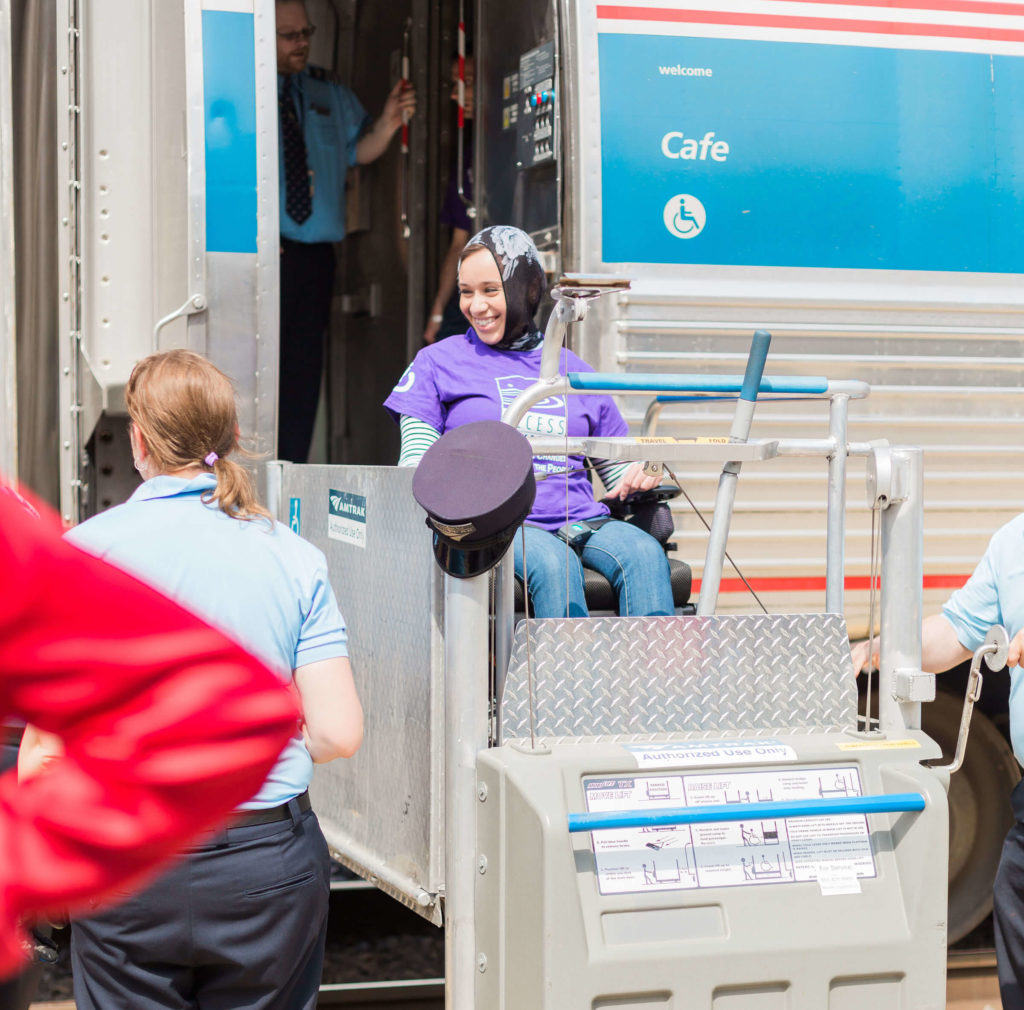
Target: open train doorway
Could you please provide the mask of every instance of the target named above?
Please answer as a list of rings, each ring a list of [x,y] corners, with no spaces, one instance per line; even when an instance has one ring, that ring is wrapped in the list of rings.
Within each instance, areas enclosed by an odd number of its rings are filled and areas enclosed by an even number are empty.
[[[445,188],[457,148],[457,109],[451,98],[451,64],[458,47],[459,4],[453,0],[384,3],[377,0],[307,0],[308,17],[317,30],[310,40],[309,63],[321,67],[353,93],[372,118],[378,116],[394,83],[406,77],[416,91],[417,112],[371,164],[351,166],[346,181],[345,240],[335,245],[334,279],[322,386],[308,460],[312,462],[392,464],[398,456],[398,431],[382,409],[383,400],[421,345],[449,233],[439,220]]]

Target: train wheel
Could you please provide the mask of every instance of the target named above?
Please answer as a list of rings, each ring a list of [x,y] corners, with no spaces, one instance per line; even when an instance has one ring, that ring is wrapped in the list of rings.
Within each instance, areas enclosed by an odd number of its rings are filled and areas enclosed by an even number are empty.
[[[948,921],[948,942],[952,944],[967,934],[985,919],[992,909],[992,887],[1003,840],[1012,822],[1009,794],[1020,777],[1020,771],[1008,742],[992,722],[976,708],[972,720],[964,764],[951,778],[949,793],[950,821]],[[922,706],[922,728],[940,745],[947,761],[954,755],[963,705],[962,697],[938,689],[934,702]]]

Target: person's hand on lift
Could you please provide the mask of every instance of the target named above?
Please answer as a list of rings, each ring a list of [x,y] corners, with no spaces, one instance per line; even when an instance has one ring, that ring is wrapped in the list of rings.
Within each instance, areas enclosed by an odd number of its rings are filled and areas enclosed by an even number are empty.
[[[1020,664],[1024,650],[1024,629],[1015,635],[1011,640],[1009,645],[1007,657],[1007,666],[1011,668]]]
[[[651,476],[644,473],[642,462],[633,462],[625,472],[617,485],[606,495],[607,499],[617,498],[623,501],[629,494],[639,491],[646,491],[658,486],[661,482],[661,476]]]
[[[869,641],[865,640],[854,644],[851,648],[852,661],[854,676],[857,677],[870,663],[872,669],[877,669],[879,660],[880,640],[876,637]]]

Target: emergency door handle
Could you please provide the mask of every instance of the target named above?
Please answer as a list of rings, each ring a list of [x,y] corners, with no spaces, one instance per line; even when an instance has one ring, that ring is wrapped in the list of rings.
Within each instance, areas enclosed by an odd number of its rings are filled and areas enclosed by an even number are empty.
[[[159,350],[158,340],[160,331],[171,322],[179,318],[192,315],[196,313],[206,311],[209,306],[204,294],[193,294],[179,308],[159,319],[154,326],[152,341],[152,348],[154,353]]]
[[[599,830],[656,827],[690,824],[716,823],[745,820],[754,817],[780,818],[909,812],[919,812],[925,809],[925,798],[919,793],[894,794],[786,801],[760,802],[646,810],[630,810],[595,813],[569,813],[568,818],[569,833]]]

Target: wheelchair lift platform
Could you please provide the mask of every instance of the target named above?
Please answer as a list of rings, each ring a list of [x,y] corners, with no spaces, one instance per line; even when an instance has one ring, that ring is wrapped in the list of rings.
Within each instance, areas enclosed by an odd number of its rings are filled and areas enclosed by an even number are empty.
[[[828,438],[751,443],[749,456],[736,456],[740,443],[708,444],[735,478],[739,460],[813,454],[828,460],[828,536],[825,614],[528,620],[513,628],[511,565],[464,581],[441,575],[433,562],[429,533],[410,492],[412,472],[395,468],[275,465],[270,493],[281,517],[328,554],[333,586],[350,627],[350,653],[367,719],[366,743],[353,760],[317,767],[311,793],[328,841],[341,861],[446,930],[446,1006],[459,1010],[937,1010],[945,1001],[948,770],[922,765],[941,751],[920,729],[920,703],[933,697],[935,679],[921,673],[922,471],[920,450],[847,442],[846,401],[868,393],[865,384],[796,379],[791,385],[830,399]],[[879,727],[861,732],[842,603],[846,457],[868,455],[870,500],[881,513],[881,654]],[[575,391],[573,375],[540,382],[509,409],[523,412],[534,398]],[[653,458],[657,445],[640,439],[621,450]],[[622,379],[592,373],[586,382],[609,388]],[[700,377],[687,376],[668,389],[700,387]]]

